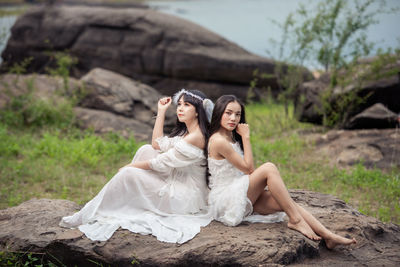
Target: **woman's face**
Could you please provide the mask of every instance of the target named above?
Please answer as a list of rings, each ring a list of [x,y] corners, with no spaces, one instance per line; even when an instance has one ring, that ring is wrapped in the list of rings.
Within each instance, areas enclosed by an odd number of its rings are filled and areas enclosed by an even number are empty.
[[[239,103],[237,102],[232,102],[228,103],[221,118],[221,127],[229,131],[233,131],[237,126],[239,123],[241,116],[241,107]]]
[[[195,106],[188,102],[185,102],[184,99],[183,94],[179,99],[177,105],[177,116],[179,121],[185,123],[189,122],[195,119],[197,119],[197,114]]]

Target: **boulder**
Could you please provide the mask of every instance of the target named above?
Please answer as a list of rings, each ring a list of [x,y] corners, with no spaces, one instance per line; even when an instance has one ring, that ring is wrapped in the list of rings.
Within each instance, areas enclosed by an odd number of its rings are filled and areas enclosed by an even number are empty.
[[[348,122],[344,127],[348,129],[357,129],[378,128],[395,128],[400,122],[400,116],[393,112],[389,110],[381,103],[377,103],[351,118]]]
[[[329,158],[332,164],[338,165],[340,167],[347,167],[362,162],[364,166],[371,168],[376,167],[381,169],[390,171],[394,167],[400,168],[400,132],[398,128],[394,129],[384,129],[346,130],[332,130],[321,136],[315,139],[316,149],[315,153],[321,153]]]
[[[144,128],[153,126],[154,122],[152,117],[157,114],[157,109],[158,101],[162,96],[152,87],[130,79],[124,76],[104,69],[95,68],[80,79],[85,85],[85,95],[79,104],[79,106],[92,109],[108,111],[117,115],[125,116],[127,118],[131,118],[144,124]],[[167,110],[165,125],[170,126],[166,128],[171,129],[176,119],[175,112],[172,107]]]
[[[168,95],[182,88],[203,90],[209,97],[215,99],[224,93],[236,93],[242,100],[246,98],[249,83],[253,78],[253,70],[258,69],[260,73],[272,74],[275,66],[274,61],[250,53],[235,44],[204,28],[186,20],[145,8],[116,8],[54,5],[56,6],[33,8],[18,18],[12,29],[12,34],[2,55],[4,63],[1,68],[5,70],[9,66],[28,57],[34,57],[27,69],[32,72],[42,72],[55,64],[51,52],[67,51],[79,60],[73,71],[75,77],[80,77],[92,69],[99,67],[111,70],[147,84]],[[272,78],[259,81],[259,86],[276,88],[276,79]]]
[[[66,96],[74,96],[79,98],[80,100],[74,110],[78,125],[84,129],[91,128],[97,133],[118,132],[127,137],[133,134],[137,141],[149,141],[151,137],[154,120],[153,116],[157,113],[157,100],[162,97],[155,89],[110,71],[99,69],[94,69],[86,75],[80,81],[73,78],[68,78],[68,86],[66,87],[63,78],[40,74],[28,75],[22,75],[6,74],[0,76],[0,109],[4,108],[10,101],[13,97],[24,95],[32,93],[33,97],[49,101],[55,105],[63,102]],[[173,108],[169,108],[166,117],[164,131],[169,132],[175,124],[176,117]]]
[[[67,200],[35,199],[25,202],[16,207],[0,210],[0,251],[28,251],[50,259],[67,266],[96,266],[101,265],[110,266],[131,266],[136,263],[145,266],[281,266],[291,264],[305,266],[313,265],[318,266],[395,266],[400,260],[400,226],[392,223],[383,223],[374,218],[366,216],[350,207],[344,202],[332,196],[308,191],[292,190],[290,192],[295,201],[307,209],[331,230],[339,234],[356,238],[358,243],[347,247],[338,246],[332,250],[327,249],[323,241],[319,242],[311,241],[299,233],[288,228],[285,222],[269,224],[257,223],[243,223],[236,227],[228,227],[218,222],[213,222],[202,230],[195,238],[181,245],[161,242],[151,235],[146,236],[119,229],[108,241],[102,242],[89,240],[77,230],[62,228],[58,226],[61,217],[71,214],[81,208],[76,204]]]
[[[317,79],[303,83],[298,89],[295,101],[295,112],[299,121],[321,124],[323,119],[323,108],[322,97],[328,90],[332,90],[331,97],[327,100],[329,104],[334,107],[342,104],[338,103],[344,99],[356,97],[357,101],[353,104],[348,103],[346,112],[348,113],[345,119],[339,126],[344,127],[349,124],[352,117],[377,103],[381,103],[388,109],[396,113],[400,113],[400,60],[382,67],[379,73],[371,73],[371,66],[376,59],[375,58],[360,60],[358,68],[351,82],[345,86],[337,86],[330,89],[330,73],[322,75]],[[371,125],[367,128],[381,128],[380,123],[376,121],[378,124]],[[344,71],[339,74],[344,76]],[[359,124],[362,129],[364,124]],[[355,124],[353,128],[358,128]]]
[[[140,121],[115,114],[107,111],[83,108],[79,107],[75,107],[74,112],[76,116],[78,124],[82,129],[93,129],[95,133],[103,134],[112,132],[116,132],[120,133],[124,137],[128,138],[132,135],[134,135],[135,139],[139,141],[151,141],[151,137],[152,129],[149,125]]]

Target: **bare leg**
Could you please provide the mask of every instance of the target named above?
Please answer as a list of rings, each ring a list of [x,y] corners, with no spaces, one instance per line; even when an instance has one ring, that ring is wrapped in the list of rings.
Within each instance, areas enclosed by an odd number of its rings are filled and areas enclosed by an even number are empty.
[[[324,226],[310,213],[302,207],[296,203],[295,205],[296,205],[298,209],[302,216],[312,229],[313,231],[319,235],[325,240],[327,248],[332,249],[336,246],[339,245],[348,245],[357,243],[355,239],[354,238],[350,239],[335,234],[329,230]]]
[[[258,199],[256,201],[253,206],[253,210],[258,213],[261,214],[266,215],[281,211],[283,211],[283,210],[275,200],[272,195],[270,191],[263,191],[260,195]]]
[[[319,240],[321,239],[306,222],[299,211],[295,203],[290,196],[276,166],[271,163],[265,163],[254,171],[249,177],[249,186],[247,195],[254,205],[262,194],[266,185],[267,185],[274,199],[279,205],[282,210],[285,211],[289,218],[288,227],[295,230],[299,231],[307,237],[314,240]],[[275,209],[271,206],[266,208]]]

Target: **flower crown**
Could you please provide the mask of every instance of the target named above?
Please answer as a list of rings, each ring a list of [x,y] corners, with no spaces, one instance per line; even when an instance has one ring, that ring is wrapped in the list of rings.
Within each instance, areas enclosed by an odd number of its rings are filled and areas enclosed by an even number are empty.
[[[211,122],[211,118],[214,106],[214,104],[211,100],[207,98],[203,98],[200,96],[192,93],[183,88],[181,90],[174,94],[172,100],[175,105],[177,105],[178,101],[182,94],[188,95],[202,102],[204,110],[205,110],[208,122]]]

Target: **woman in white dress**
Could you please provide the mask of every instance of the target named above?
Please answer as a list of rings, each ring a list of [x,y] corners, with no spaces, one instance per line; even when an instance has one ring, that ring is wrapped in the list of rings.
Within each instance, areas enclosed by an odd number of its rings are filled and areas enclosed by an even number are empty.
[[[101,191],[78,212],[70,216],[62,218],[60,226],[71,228],[77,228],[92,240],[104,241],[109,239],[119,227],[141,234],[153,234],[159,241],[183,243],[191,239],[200,231],[200,227],[208,225],[212,218],[207,212],[207,200],[208,190],[206,182],[207,163],[206,159],[207,151],[205,145],[213,104],[202,92],[195,90],[188,90],[182,89],[173,98],[167,97],[160,99],[158,103],[158,110],[152,136],[152,144],[143,146],[139,148],[131,163],[121,168],[117,174],[105,185]],[[163,135],[163,128],[166,110],[170,106],[173,101],[177,106],[177,124],[169,137]]]
[[[356,243],[355,239],[345,238],[333,233],[326,228],[314,217],[310,213],[293,201],[289,194],[277,168],[273,163],[267,162],[255,170],[250,141],[250,132],[249,127],[245,122],[245,112],[244,105],[233,95],[223,95],[216,101],[211,121],[210,136],[208,143],[208,164],[210,175],[210,191],[208,200],[211,212],[216,220],[230,226],[235,226],[254,211],[263,215],[271,214],[283,210],[288,216],[288,227],[298,231],[312,240],[324,239],[328,248],[332,248],[339,244],[347,245]]]

